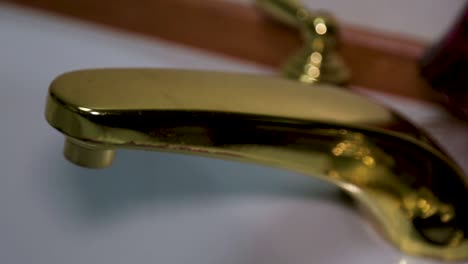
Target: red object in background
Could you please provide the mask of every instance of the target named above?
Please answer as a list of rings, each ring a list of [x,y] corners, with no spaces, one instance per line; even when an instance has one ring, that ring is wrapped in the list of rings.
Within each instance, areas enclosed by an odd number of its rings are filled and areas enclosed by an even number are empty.
[[[421,62],[421,72],[423,76],[431,85],[435,89],[445,95],[446,103],[447,107],[456,114],[467,120],[468,120],[468,3],[464,9],[460,17],[452,28],[442,40],[428,50]]]

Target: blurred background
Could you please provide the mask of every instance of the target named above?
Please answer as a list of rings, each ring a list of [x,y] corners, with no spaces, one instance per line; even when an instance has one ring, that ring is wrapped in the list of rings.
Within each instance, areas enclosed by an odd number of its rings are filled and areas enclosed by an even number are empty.
[[[327,10],[336,16],[343,23],[364,27],[370,30],[390,32],[396,33],[424,41],[428,43],[438,41],[449,29],[453,24],[458,16],[460,16],[466,2],[462,0],[457,0],[448,2],[440,0],[409,0],[411,1],[397,0],[388,1],[380,0],[357,0],[353,1],[331,0],[304,0],[299,1],[311,9],[322,9]],[[250,0],[226,0],[235,3],[241,3],[247,5],[252,5],[254,1]]]
[[[355,1],[335,1],[310,0],[300,2],[312,11],[326,10],[337,19],[340,31],[339,37],[341,44],[340,52],[352,73],[349,84],[433,102],[444,103],[460,114],[465,110],[465,100],[459,100],[461,87],[467,81],[461,77],[466,71],[466,1],[456,0],[448,2],[440,0],[382,1],[359,0]],[[189,46],[276,69],[280,67],[294,51],[303,44],[298,31],[268,17],[253,1],[243,0],[213,0],[199,1],[187,0],[165,1],[137,0],[103,1],[11,0],[7,2],[27,7],[31,7],[61,15],[151,37]],[[444,94],[435,94],[433,87]],[[455,89],[456,95],[452,94]]]

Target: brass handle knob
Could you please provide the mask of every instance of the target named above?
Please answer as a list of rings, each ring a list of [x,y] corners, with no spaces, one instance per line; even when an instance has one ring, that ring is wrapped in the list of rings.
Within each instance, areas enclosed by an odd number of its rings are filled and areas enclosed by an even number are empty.
[[[290,170],[330,182],[347,192],[365,208],[389,241],[405,252],[449,260],[468,258],[468,210],[465,203],[468,199],[468,185],[461,170],[419,130],[383,107],[357,95],[332,86],[316,85],[313,90],[300,83],[277,78],[240,74],[194,71],[151,69],[103,69],[77,71],[61,75],[51,84],[46,109],[46,118],[51,125],[66,136],[65,156],[75,164],[91,167],[102,167],[110,165],[116,148],[130,148],[177,152],[267,165]]]
[[[320,82],[341,85],[346,84],[350,78],[350,72],[339,53],[339,27],[337,22],[332,15],[321,11],[313,12],[298,4],[298,2],[293,0],[256,0],[256,4],[263,10],[274,18],[286,24],[296,27],[301,31],[304,43],[304,46],[291,57],[283,66],[283,74],[288,78],[311,84]]]

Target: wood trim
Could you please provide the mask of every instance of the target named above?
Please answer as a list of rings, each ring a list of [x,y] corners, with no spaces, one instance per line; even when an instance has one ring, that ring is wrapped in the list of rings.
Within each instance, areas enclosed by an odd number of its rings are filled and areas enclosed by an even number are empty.
[[[74,1],[52,0],[9,0],[8,2],[36,8],[120,29],[180,43],[210,51],[276,68],[295,50],[302,45],[297,31],[271,20],[255,7],[217,0],[167,0],[163,1],[145,0],[86,0]],[[352,72],[351,84],[371,89],[429,101],[439,101],[439,96],[419,75],[418,60],[428,45],[424,42],[381,32],[373,32],[367,29],[343,24],[342,29],[343,46],[341,51]]]

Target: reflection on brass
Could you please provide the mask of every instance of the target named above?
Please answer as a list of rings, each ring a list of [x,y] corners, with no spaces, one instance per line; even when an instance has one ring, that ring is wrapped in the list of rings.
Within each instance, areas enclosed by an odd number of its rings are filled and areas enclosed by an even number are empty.
[[[317,83],[330,83],[340,85],[347,83],[350,77],[350,73],[338,51],[339,39],[338,24],[332,16],[323,12],[312,12],[303,7],[293,0],[256,0],[257,5],[275,18],[285,23],[298,28],[301,30],[305,46],[290,58],[283,68],[284,73],[286,77],[310,84]]]
[[[103,69],[76,71],[59,76],[51,85],[47,102],[46,117],[50,124],[66,136],[65,157],[78,165],[90,167],[110,166],[116,148],[130,148],[185,153],[262,164],[285,169],[315,177],[334,184],[350,194],[369,214],[387,239],[404,252],[449,260],[468,258],[468,188],[462,172],[424,133],[381,106],[349,92],[335,87],[318,84],[312,90],[302,83],[272,77],[212,72],[154,69]],[[320,56],[314,54],[313,60],[319,60]]]

